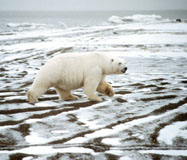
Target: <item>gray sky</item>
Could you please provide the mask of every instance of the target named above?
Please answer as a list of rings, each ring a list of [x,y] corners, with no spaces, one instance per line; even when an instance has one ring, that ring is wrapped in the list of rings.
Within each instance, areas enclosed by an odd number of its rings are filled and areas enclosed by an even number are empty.
[[[16,10],[20,11],[25,10],[37,10],[42,11],[53,10],[51,11],[58,10],[62,11],[67,10],[154,10],[179,9],[183,9],[187,10],[187,0],[0,0],[0,11],[5,10]]]

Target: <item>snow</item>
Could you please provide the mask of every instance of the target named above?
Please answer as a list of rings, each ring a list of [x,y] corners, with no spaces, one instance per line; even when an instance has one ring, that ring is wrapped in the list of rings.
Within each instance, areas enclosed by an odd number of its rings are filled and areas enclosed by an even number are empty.
[[[183,137],[181,138],[187,139],[187,121],[183,121],[185,122],[176,122],[170,125],[168,125],[162,129],[160,130],[158,138],[157,138],[160,143],[164,143],[168,145],[173,145],[173,140],[178,137]]]
[[[46,139],[42,137],[40,137],[38,133],[35,133],[32,129],[30,135],[26,136],[25,138],[26,142],[32,145],[37,144],[44,144],[48,142],[48,139]]]
[[[184,105],[178,108],[161,115],[155,116],[151,116],[143,118],[136,120],[130,121],[132,122],[126,122],[128,123],[124,124],[117,125],[111,129],[106,128],[98,130],[92,133],[88,134],[85,135],[85,139],[81,138],[81,140],[85,140],[86,141],[97,138],[102,137],[113,136],[111,135],[119,134],[119,132],[126,130],[131,127],[146,123],[155,121],[156,120],[169,116],[173,114],[175,114],[181,112],[186,112],[186,105]],[[140,136],[141,139],[144,139],[142,138],[144,137]]]
[[[140,153],[145,154],[156,154],[160,155],[175,156],[187,156],[187,151],[185,150],[143,150],[139,151]]]
[[[77,147],[61,148],[54,148],[51,146],[31,146],[33,147],[28,147],[23,149],[11,151],[10,152],[15,153],[22,153],[26,154],[43,155],[48,154],[61,153],[89,153],[94,155],[96,154],[93,150],[81,147]],[[9,152],[9,151],[4,150],[6,151],[0,151],[0,154],[4,154]]]
[[[118,138],[106,138],[102,140],[102,143],[109,145],[115,146],[120,145],[121,145],[120,139]]]
[[[91,155],[96,159],[101,156],[104,159],[111,158],[114,154],[120,160],[128,160],[138,158],[141,153],[142,159],[149,159],[148,153],[151,156],[157,154],[163,159],[167,156],[172,156],[175,160],[177,156],[187,157],[186,149],[187,129],[187,122],[184,117],[187,112],[186,98],[187,92],[186,80],[187,78],[187,52],[186,48],[187,40],[187,24],[184,19],[180,24],[174,20],[165,19],[158,15],[141,15],[138,14],[130,16],[111,16],[104,25],[92,26],[86,26],[68,27],[61,19],[58,23],[61,27],[51,25],[28,22],[20,23],[7,23],[9,33],[1,31],[0,40],[0,86],[2,86],[0,90],[0,141],[3,145],[0,150],[0,159],[20,153],[31,155],[22,159],[27,160],[36,158],[40,159],[49,158],[62,155],[57,153],[69,153],[80,158]],[[108,54],[115,54],[125,59],[128,70],[125,75],[112,75],[107,77],[107,81],[111,83],[116,93],[113,98],[102,95],[98,95],[103,98],[103,102],[94,104],[87,99],[82,89],[77,90],[72,92],[80,97],[79,100],[66,102],[58,100],[58,97],[55,92],[45,93],[39,102],[33,105],[27,103],[26,93],[32,82],[35,75],[40,67],[50,58],[57,54],[62,54],[65,52],[95,52],[102,51]],[[156,130],[158,134],[157,139],[158,142],[150,142]],[[167,98],[167,95],[173,95],[175,98]],[[13,141],[17,145],[12,145]],[[176,119],[177,115],[181,118]],[[161,124],[165,124],[164,128]],[[157,146],[156,150],[153,146]]]

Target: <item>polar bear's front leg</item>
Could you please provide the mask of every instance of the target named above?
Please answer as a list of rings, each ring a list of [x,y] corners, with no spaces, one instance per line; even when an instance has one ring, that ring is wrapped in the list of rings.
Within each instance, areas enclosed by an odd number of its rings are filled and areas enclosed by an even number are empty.
[[[29,90],[27,93],[27,95],[29,103],[34,103],[38,102],[38,97],[37,96],[33,91]]]
[[[61,99],[65,101],[76,100],[78,99],[78,97],[71,94],[71,91],[66,91],[56,87],[55,88]]]
[[[95,94],[97,86],[98,86],[99,82],[100,81],[96,81],[92,79],[88,80],[87,80],[84,85],[84,92],[87,96],[89,100],[90,99],[92,101],[94,101],[101,102],[102,100],[100,97]]]
[[[49,87],[44,86],[40,85],[36,85],[34,84],[32,88],[28,91],[27,95],[29,103],[34,103],[38,102],[38,98],[43,94],[46,92]]]
[[[114,94],[114,92],[111,85],[107,82],[104,80],[100,82],[97,88],[97,91],[104,94],[109,95],[107,96],[112,97]]]

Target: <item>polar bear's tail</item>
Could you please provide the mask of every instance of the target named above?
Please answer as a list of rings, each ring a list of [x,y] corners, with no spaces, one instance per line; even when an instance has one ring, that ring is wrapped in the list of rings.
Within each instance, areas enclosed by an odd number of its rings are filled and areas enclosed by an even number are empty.
[[[27,96],[29,103],[34,103],[38,102],[38,98],[37,97],[32,90],[30,90],[27,92]]]

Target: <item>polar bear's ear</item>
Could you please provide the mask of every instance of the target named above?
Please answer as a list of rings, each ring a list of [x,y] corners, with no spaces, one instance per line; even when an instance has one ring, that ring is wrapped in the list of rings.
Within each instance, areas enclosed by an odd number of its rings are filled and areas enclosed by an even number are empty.
[[[113,60],[115,59],[111,59],[111,62],[115,61]]]

